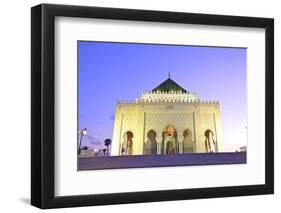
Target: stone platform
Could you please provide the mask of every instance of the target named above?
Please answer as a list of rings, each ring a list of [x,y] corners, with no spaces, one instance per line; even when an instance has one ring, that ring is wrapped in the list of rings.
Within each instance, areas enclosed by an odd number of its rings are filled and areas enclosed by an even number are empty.
[[[114,156],[92,157],[88,157],[78,158],[78,170],[92,170],[109,169],[132,168],[162,167],[179,166],[188,166],[209,165],[232,164],[246,164],[246,152],[229,152],[227,153],[202,153],[186,154],[164,155],[148,155],[126,156]]]

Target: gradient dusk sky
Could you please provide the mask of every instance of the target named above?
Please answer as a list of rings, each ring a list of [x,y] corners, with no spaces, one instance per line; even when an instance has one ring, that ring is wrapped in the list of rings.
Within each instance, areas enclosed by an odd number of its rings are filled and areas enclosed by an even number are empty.
[[[89,133],[83,142],[82,146],[90,146],[96,148],[102,148],[106,138],[112,138],[114,122],[115,107],[118,100],[134,100],[140,96],[142,91],[150,91],[168,78],[169,71],[172,79],[188,91],[195,91],[201,100],[218,100],[220,103],[220,107],[222,127],[222,143],[225,151],[234,151],[240,147],[247,144],[247,112],[246,65],[246,57],[247,49],[243,48],[232,48],[188,46],[116,43],[104,42],[94,42],[78,41],[78,66],[79,84],[78,105],[79,109],[78,116],[78,126],[80,129],[86,127]]]

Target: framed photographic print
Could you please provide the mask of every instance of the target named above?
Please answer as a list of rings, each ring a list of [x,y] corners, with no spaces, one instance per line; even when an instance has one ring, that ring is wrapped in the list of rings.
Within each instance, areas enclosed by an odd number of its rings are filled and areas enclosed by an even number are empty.
[[[31,204],[41,208],[51,208],[174,200],[248,195],[271,194],[274,190],[274,20],[267,18],[228,16],[172,12],[42,4],[31,8],[32,65],[31,69],[32,107]]]

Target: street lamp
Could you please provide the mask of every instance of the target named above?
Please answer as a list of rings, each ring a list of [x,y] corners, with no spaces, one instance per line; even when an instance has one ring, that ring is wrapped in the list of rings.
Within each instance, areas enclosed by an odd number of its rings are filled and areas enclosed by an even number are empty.
[[[80,133],[80,140],[78,150],[78,155],[80,155],[81,151],[82,137],[87,135],[87,128],[84,128]]]

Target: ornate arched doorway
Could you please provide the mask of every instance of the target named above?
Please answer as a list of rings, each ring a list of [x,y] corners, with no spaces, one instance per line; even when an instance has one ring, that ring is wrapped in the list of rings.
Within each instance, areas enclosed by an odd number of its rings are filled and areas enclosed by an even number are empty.
[[[122,144],[121,151],[121,155],[132,155],[133,153],[133,138],[134,136],[132,132],[130,131],[126,131],[128,132],[125,132],[123,136],[124,140]]]
[[[183,133],[184,140],[183,141],[183,153],[193,153],[194,151],[194,144],[193,137],[192,133],[190,129],[186,129]]]
[[[205,146],[206,152],[211,153],[213,153],[217,151],[217,147],[216,142],[214,138],[214,134],[212,130],[208,129],[209,130],[206,130],[204,134],[205,138]]]
[[[154,130],[150,130],[147,134],[147,140],[145,144],[145,154],[157,154],[157,148],[156,133]]]
[[[173,154],[177,153],[177,132],[175,128],[173,126],[169,125],[164,129],[163,134],[163,144],[164,142],[163,150],[164,148],[163,153],[166,154]]]

